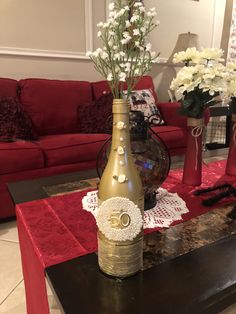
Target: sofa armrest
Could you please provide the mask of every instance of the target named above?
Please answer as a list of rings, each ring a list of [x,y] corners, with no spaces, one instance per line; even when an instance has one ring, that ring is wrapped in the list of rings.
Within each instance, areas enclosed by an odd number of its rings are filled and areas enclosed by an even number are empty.
[[[158,109],[159,109],[164,120],[166,124],[167,125],[183,127],[187,127],[187,118],[184,116],[180,115],[178,111],[179,111],[180,107],[180,103],[176,102],[158,102],[157,105]]]
[[[187,117],[180,114],[179,111],[180,107],[180,103],[176,102],[163,102],[157,104],[158,109],[159,109],[166,124],[167,125],[183,127],[187,127]],[[206,108],[204,115],[204,121],[205,125],[207,125],[209,121],[210,117],[210,112],[209,108]]]

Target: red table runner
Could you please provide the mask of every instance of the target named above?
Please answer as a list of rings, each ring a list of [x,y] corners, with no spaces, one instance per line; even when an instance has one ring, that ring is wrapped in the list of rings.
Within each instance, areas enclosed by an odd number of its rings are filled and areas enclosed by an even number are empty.
[[[81,199],[88,191],[82,191],[48,198],[25,203],[16,206],[20,244],[22,257],[22,264],[25,282],[27,305],[27,312],[31,314],[37,313],[44,314],[49,314],[45,284],[44,273],[44,269],[49,266],[96,251],[97,247],[96,225],[94,217],[88,212],[82,209]],[[202,197],[197,197],[193,195],[194,187],[184,185],[181,183],[182,177],[182,170],[172,170],[162,187],[173,193],[177,192],[185,201],[190,213],[183,215],[183,220],[188,220],[209,211],[209,208],[201,205]],[[224,175],[225,167],[225,161],[219,161],[207,165],[203,165],[203,181],[201,188],[226,183],[236,184],[236,178]],[[227,198],[216,205],[215,207],[234,201],[236,198]],[[153,232],[159,228],[146,230],[144,232]],[[173,224],[183,222],[179,221]]]

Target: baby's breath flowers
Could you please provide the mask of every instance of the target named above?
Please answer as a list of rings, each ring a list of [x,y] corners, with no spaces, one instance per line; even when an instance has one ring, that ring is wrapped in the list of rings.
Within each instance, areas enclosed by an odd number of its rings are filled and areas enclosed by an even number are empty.
[[[100,22],[97,26],[99,27],[98,36],[103,43],[103,48],[99,48],[93,52],[86,52],[95,65],[96,70],[102,74],[108,82],[114,97],[119,98],[129,97],[132,90],[139,78],[149,71],[154,63],[157,61],[157,53],[153,52],[151,43],[146,41],[148,35],[160,22],[155,21],[156,13],[155,7],[147,11],[141,1],[129,0],[117,0],[109,4],[109,19],[104,23]],[[123,93],[125,81],[127,84],[127,92]]]
[[[178,53],[174,55],[174,63],[182,62],[186,64],[177,74],[176,78],[172,80],[170,88],[175,91],[176,99],[181,101],[181,108],[180,113],[189,117],[202,118],[206,107],[214,105],[216,101],[215,97],[221,93],[224,93],[226,89],[226,81],[225,79],[227,75],[224,65],[220,63],[222,60],[223,50],[210,48],[198,52],[195,48],[191,48],[183,52]]]

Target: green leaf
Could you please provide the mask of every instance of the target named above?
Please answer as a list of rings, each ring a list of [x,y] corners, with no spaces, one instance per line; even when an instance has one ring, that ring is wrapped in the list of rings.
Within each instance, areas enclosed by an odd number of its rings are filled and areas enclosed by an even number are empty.
[[[230,110],[231,114],[235,114],[236,112],[236,97],[232,97],[230,103]]]
[[[205,108],[206,108],[215,104],[216,103],[213,97],[208,93],[210,92],[203,92],[201,89],[197,88],[193,91],[189,92],[185,92],[184,97],[181,102],[181,108],[179,111],[180,114],[190,117],[197,118],[201,118],[203,117]],[[216,95],[215,93],[214,98]]]

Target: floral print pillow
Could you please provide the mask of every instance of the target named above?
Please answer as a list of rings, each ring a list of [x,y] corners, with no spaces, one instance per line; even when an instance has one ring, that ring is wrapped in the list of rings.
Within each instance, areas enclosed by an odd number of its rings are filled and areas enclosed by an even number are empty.
[[[130,98],[131,110],[136,111],[142,111],[146,120],[152,125],[160,125],[164,124],[164,121],[159,110],[158,109],[155,103],[155,99],[151,90],[152,89],[146,89],[142,90],[135,90],[131,92]]]

